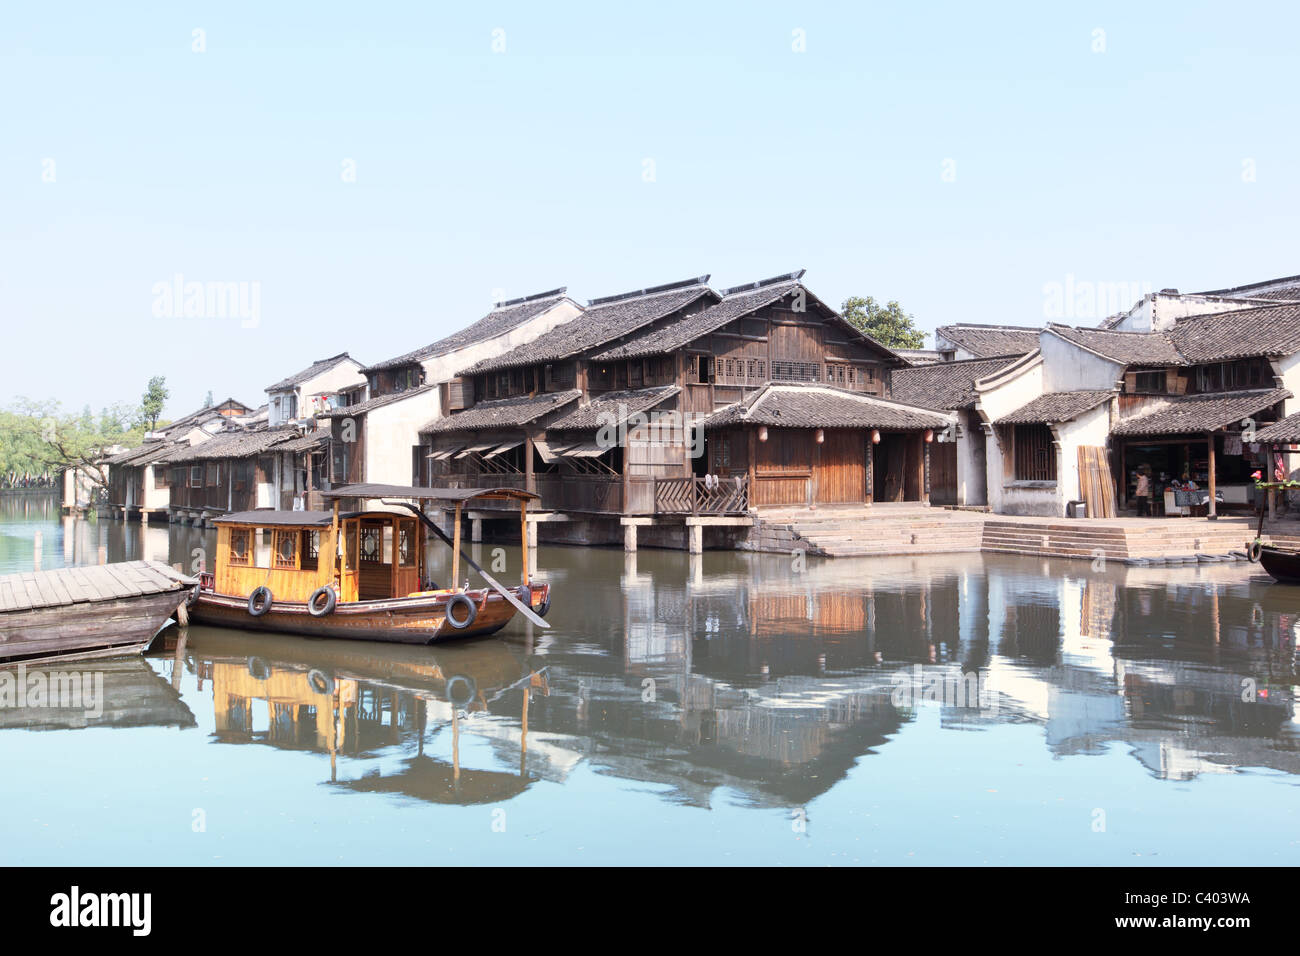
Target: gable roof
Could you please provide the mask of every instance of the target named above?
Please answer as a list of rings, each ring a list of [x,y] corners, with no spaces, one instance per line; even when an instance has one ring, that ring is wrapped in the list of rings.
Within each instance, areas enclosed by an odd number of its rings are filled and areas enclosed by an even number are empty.
[[[816,297],[800,282],[805,270],[799,271],[723,290],[720,301],[663,325],[642,330],[626,340],[590,357],[596,362],[665,354],[681,348],[759,309],[802,291],[805,303],[811,301],[833,317],[847,332],[892,357],[899,358],[896,353],[847,321],[835,310]]]
[[[481,402],[468,409],[431,421],[419,431],[423,434],[480,429],[517,427],[530,423],[575,401],[581,396],[580,390],[573,389],[561,392],[547,393]]]
[[[974,408],[977,398],[974,385],[975,381],[998,372],[1019,360],[1021,356],[1013,355],[993,358],[964,360],[906,367],[891,370],[888,377],[890,396],[893,400],[924,408],[947,410]]]
[[[1245,284],[1240,286],[1197,293],[1197,295],[1212,296],[1259,298],[1278,298],[1290,294],[1300,299],[1300,275],[1282,277]]]
[[[1116,394],[1114,390],[1078,390],[1046,393],[997,419],[997,424],[1053,424],[1071,420],[1100,406]]]
[[[1166,333],[1157,332],[1138,332],[1120,331],[1092,328],[1082,328],[1050,323],[1047,328],[1049,332],[1105,358],[1124,365],[1183,365],[1187,362]]]
[[[221,432],[201,443],[191,446],[174,446],[176,450],[165,457],[168,462],[174,464],[232,458],[245,458],[260,454],[282,443],[299,438],[300,434],[296,427],[283,427]]]
[[[328,409],[317,414],[318,418],[346,418],[364,414],[374,409],[405,400],[430,392],[439,386],[435,383],[427,383],[420,386],[375,397],[354,405],[345,406]]]
[[[824,385],[769,383],[739,402],[715,412],[704,420],[705,428],[714,428],[739,425],[765,425],[773,427],[787,427],[927,429],[942,428],[951,422],[950,416],[934,411]]]
[[[533,318],[544,313],[566,298],[567,286],[499,303],[487,314],[469,326],[431,344],[362,369],[366,373],[390,369],[419,362],[450,353],[477,342],[491,339],[513,330]]]
[[[327,371],[344,360],[354,361],[346,351],[334,356],[318,360],[305,369],[280,381],[266,388],[265,392],[276,392],[290,389],[314,377]]]
[[[631,390],[602,394],[583,407],[576,409],[550,424],[547,430],[595,430],[607,424],[620,425],[633,415],[646,412],[681,392],[678,385],[671,385],[635,390]]]
[[[1256,431],[1254,440],[1259,443],[1266,444],[1274,443],[1285,444],[1300,443],[1300,411],[1287,417],[1270,426]]]
[[[483,360],[456,374],[463,376],[561,360],[598,347],[639,330],[653,322],[707,299],[715,301],[720,297],[707,286],[708,275],[684,281],[590,301],[587,309],[578,318],[502,355]]]
[[[1171,343],[1189,362],[1196,363],[1247,357],[1254,355],[1289,355],[1300,350],[1300,304],[1281,304],[1194,316],[1179,320],[1168,333]]]
[[[138,467],[150,464],[164,457],[178,446],[166,440],[148,440],[143,445],[132,448],[104,459],[102,463],[110,466],[121,467]]]
[[[960,323],[936,328],[936,336],[941,337],[979,358],[1026,354],[1038,347],[1039,328],[1015,326],[967,324]]]
[[[1147,409],[1140,414],[1118,421],[1111,430],[1114,435],[1145,435],[1165,433],[1180,433],[1212,431],[1256,414],[1292,396],[1288,389],[1261,389],[1246,391],[1211,393],[1176,397]]]

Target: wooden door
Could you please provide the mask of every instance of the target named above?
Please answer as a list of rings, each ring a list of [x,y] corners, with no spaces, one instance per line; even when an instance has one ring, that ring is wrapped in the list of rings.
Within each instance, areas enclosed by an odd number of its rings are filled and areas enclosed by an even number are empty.
[[[814,471],[815,500],[819,503],[848,503],[865,501],[866,489],[865,438],[862,432],[829,429],[824,431],[824,440],[817,452]]]

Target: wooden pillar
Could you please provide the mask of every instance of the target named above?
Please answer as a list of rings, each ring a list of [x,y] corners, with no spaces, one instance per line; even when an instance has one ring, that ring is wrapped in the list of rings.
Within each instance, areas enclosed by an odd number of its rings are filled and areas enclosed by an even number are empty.
[[[1208,484],[1209,493],[1208,504],[1208,516],[1212,518],[1217,517],[1216,498],[1216,472],[1215,449],[1215,440],[1213,432],[1207,432]]]
[[[536,482],[534,470],[534,456],[533,435],[526,435],[524,443],[525,473],[525,489],[531,493],[536,493]]]
[[[871,432],[869,429],[865,438],[866,449],[865,456],[865,501],[869,504],[874,502],[874,444],[871,438]]]
[[[463,502],[458,502],[455,509],[453,541],[453,553],[451,581],[449,585],[453,590],[458,587],[457,583],[459,576],[459,564],[461,545],[461,519]]]
[[[521,500],[520,505],[521,537],[522,585],[529,586],[529,565],[527,507],[527,502]]]
[[[923,504],[930,504],[931,460],[931,443],[925,440],[925,436],[923,433],[921,437],[922,443],[922,491],[921,496]]]

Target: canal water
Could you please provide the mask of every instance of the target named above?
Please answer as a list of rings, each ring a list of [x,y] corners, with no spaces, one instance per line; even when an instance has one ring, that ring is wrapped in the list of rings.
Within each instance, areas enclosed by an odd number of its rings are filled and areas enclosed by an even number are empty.
[[[555,592],[547,631],[516,621],[497,637],[430,648],[306,640],[204,628],[168,629],[145,658],[86,664],[104,683],[99,707],[0,706],[0,863],[9,864],[889,864],[1286,864],[1300,863],[1300,755],[1295,648],[1300,589],[1273,584],[1245,563],[1159,569],[974,554],[797,563],[787,556],[541,547],[535,561]],[[0,573],[33,568],[38,531],[43,566],[148,557],[191,566],[214,542],[203,530],[61,519],[52,500],[0,498]],[[518,573],[518,550],[485,541],[476,559]]]

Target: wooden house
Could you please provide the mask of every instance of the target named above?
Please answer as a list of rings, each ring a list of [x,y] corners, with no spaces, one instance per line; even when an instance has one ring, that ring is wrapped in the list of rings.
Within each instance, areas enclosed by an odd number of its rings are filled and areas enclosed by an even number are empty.
[[[706,276],[591,301],[580,320],[512,351],[462,369],[462,386],[473,405],[425,424],[413,477],[422,483],[515,485],[542,495],[542,508],[565,513],[633,517],[747,514],[751,507],[873,501],[872,467],[895,500],[925,501],[924,436],[952,420],[946,413],[905,407],[884,397],[887,370],[905,364],[894,353],[861,332],[809,291],[798,272],[716,292]],[[876,431],[888,451],[874,462],[867,446]]]
[[[365,395],[358,388],[341,389],[321,416],[328,424],[330,443],[327,474],[333,484],[369,482],[405,484],[411,480],[413,449],[420,443],[419,428],[445,411],[465,408],[467,403],[459,382],[455,381],[455,372],[466,365],[508,351],[575,319],[582,310],[561,288],[497,303],[487,315],[464,329],[424,347],[363,369],[366,383]]]
[[[230,398],[220,403],[203,408],[159,427],[149,434],[141,445],[110,456],[103,462],[107,475],[107,504],[110,515],[127,520],[166,519],[170,503],[170,473],[165,460],[168,455],[205,441],[228,423],[255,414],[255,409]]]
[[[268,396],[268,426],[275,427],[301,419],[308,419],[327,408],[327,398],[342,391],[365,386],[367,380],[361,371],[363,365],[344,351],[337,355],[315,361],[311,365],[265,389]]]

